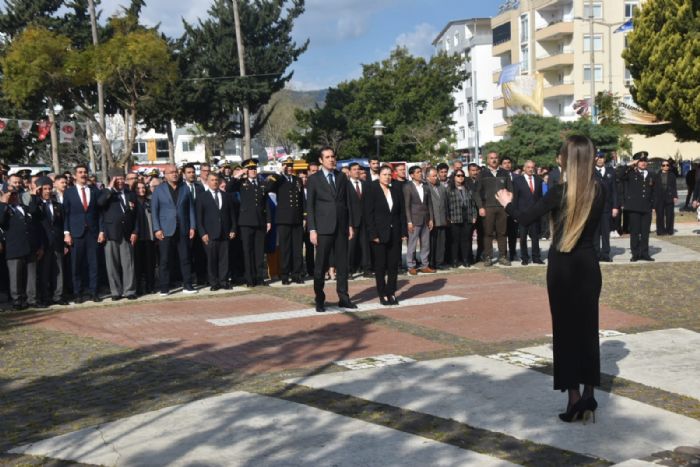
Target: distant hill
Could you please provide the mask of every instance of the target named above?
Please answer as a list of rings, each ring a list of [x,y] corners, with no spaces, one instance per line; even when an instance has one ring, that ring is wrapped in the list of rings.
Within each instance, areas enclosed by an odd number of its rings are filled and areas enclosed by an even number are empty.
[[[297,106],[305,108],[313,108],[317,103],[320,107],[324,106],[327,93],[327,89],[320,90],[301,91],[293,90],[284,91],[289,95],[290,100]]]

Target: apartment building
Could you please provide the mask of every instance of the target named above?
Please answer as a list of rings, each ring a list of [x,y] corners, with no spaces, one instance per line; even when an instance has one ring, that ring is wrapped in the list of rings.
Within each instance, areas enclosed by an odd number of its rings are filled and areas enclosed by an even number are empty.
[[[485,143],[501,138],[494,135],[494,119],[493,98],[498,88],[492,80],[493,71],[497,68],[499,62],[492,54],[491,45],[492,37],[490,18],[472,18],[448,22],[432,43],[437,53],[443,51],[449,54],[459,54],[464,60],[464,69],[470,73],[470,77],[462,85],[462,89],[453,92],[456,109],[453,118],[454,123],[452,129],[456,139],[455,148],[468,161],[478,161],[478,148]]]
[[[626,45],[626,32],[614,32],[634,15],[635,8],[643,6],[644,0],[510,0],[502,4],[497,15],[491,20],[492,34],[492,54],[499,61],[491,79],[497,84],[502,67],[518,63],[522,74],[542,73],[544,80],[544,115],[569,120],[579,118],[573,107],[574,101],[591,97],[591,92],[609,91],[620,96],[624,102],[634,104],[629,89],[632,79],[621,55]],[[673,156],[679,151],[685,159],[700,156],[700,145],[693,143],[677,143],[670,133],[653,138],[631,135],[633,151],[648,150],[652,155]],[[498,87],[494,100],[494,134],[501,137],[507,129],[508,110]],[[591,37],[591,16],[593,16],[593,33]],[[591,58],[591,46],[593,50],[593,62]]]

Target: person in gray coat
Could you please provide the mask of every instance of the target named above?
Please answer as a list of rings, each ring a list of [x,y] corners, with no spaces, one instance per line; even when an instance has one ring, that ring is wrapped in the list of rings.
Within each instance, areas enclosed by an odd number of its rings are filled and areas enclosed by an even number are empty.
[[[433,228],[430,232],[430,260],[429,264],[432,269],[449,269],[445,263],[446,241],[448,225],[447,220],[448,216],[447,189],[439,182],[437,169],[432,167],[427,170],[426,177],[428,181],[428,186],[430,190],[430,197],[433,213]]]
[[[422,267],[419,272],[432,273],[436,271],[429,266],[430,244],[430,232],[433,227],[433,219],[432,204],[430,200],[430,191],[427,185],[422,181],[422,172],[419,166],[413,166],[409,171],[411,180],[403,186],[403,190],[408,228],[408,240],[407,259],[408,271],[410,275],[417,275],[415,252],[419,241],[420,243],[420,259]]]

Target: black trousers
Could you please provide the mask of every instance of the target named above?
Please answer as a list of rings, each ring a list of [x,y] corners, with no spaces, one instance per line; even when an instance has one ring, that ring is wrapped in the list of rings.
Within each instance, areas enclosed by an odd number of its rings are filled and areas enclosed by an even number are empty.
[[[531,241],[532,260],[541,260],[541,256],[539,244],[540,232],[540,222],[539,219],[527,226],[519,225],[520,255],[521,260],[529,261],[530,257],[528,253],[527,241],[528,235]]]
[[[690,203],[692,199],[692,195],[694,190],[694,185],[688,185],[687,188],[687,193],[684,205],[685,209],[690,207]]]
[[[154,241],[145,239],[137,241],[134,248],[134,261],[135,279],[138,294],[150,293],[154,290],[155,284],[156,250]]]
[[[240,226],[241,237],[243,252],[246,284],[250,285],[263,284],[265,276],[264,251],[265,235],[265,227],[245,226]]]
[[[446,241],[448,226],[443,226],[439,227],[434,227],[430,232],[430,251],[429,262],[431,267],[434,268],[445,264],[446,248],[447,248]]]
[[[673,235],[674,231],[674,223],[675,215],[673,202],[659,202],[655,204],[656,216],[656,230],[657,234],[664,234]]]
[[[383,297],[394,296],[396,291],[399,264],[401,257],[401,252],[402,244],[400,234],[397,230],[392,228],[389,243],[378,243],[372,242],[371,245],[375,260],[375,280],[378,296]]]
[[[83,290],[83,273],[87,271],[88,285],[90,295],[97,295],[98,291],[98,253],[97,232],[91,232],[86,230],[83,236],[79,238],[73,238],[73,246],[71,253],[73,280],[73,290],[75,295],[79,295]]]
[[[50,303],[61,299],[63,294],[63,242],[59,245],[45,247],[42,259],[38,261],[38,274],[39,278],[38,289],[38,293],[39,300],[45,303]]]
[[[192,288],[191,278],[190,241],[188,236],[180,234],[179,229],[176,229],[174,235],[163,239],[158,242],[159,255],[160,259],[159,264],[159,274],[160,290],[163,294],[169,292],[170,284],[171,262],[176,250],[179,261],[180,270],[184,288]]]
[[[234,284],[245,282],[245,270],[242,243],[239,231],[236,237],[232,240],[229,241],[229,272],[231,280]]]
[[[370,241],[367,234],[366,228],[364,223],[361,223],[360,227],[355,230],[355,236],[350,240],[348,245],[349,257],[349,270],[354,272],[361,268],[363,272],[367,272],[371,270],[371,256]]]
[[[229,241],[226,235],[220,239],[216,240],[209,240],[208,245],[203,244],[206,255],[208,281],[210,286],[222,286],[226,284],[229,270]]]
[[[8,293],[9,297],[9,274],[5,257],[5,245],[3,241],[2,246],[2,250],[0,253],[0,291]]]
[[[596,254],[599,259],[605,258],[606,259],[610,259],[610,241],[611,223],[612,215],[611,211],[603,211],[598,225],[594,234],[594,247]]]
[[[316,304],[323,305],[325,301],[325,295],[324,291],[325,281],[325,272],[331,264],[331,257],[333,256],[334,265],[336,269],[336,288],[340,301],[349,301],[348,288],[348,238],[346,232],[337,232],[329,235],[318,235],[318,244],[316,248],[316,253],[314,271],[314,287]]]
[[[477,216],[476,223],[468,224],[469,249],[470,257],[470,264],[473,264],[481,260],[484,248],[484,236],[483,217]],[[473,253],[472,240],[474,231],[478,232],[477,233],[477,247],[476,254]]]
[[[472,224],[465,222],[460,223],[454,223],[450,224],[451,248],[451,259],[453,266],[460,262],[464,264],[470,264],[470,257],[473,261],[472,250],[472,245],[470,233]]]
[[[282,224],[276,225],[279,243],[280,261],[280,276],[282,280],[287,280],[291,277],[295,279],[303,278],[303,255],[302,251],[303,245],[303,228],[301,224],[296,225]]]
[[[629,215],[630,244],[631,248],[632,257],[642,257],[649,256],[649,235],[652,215],[651,211],[643,212],[628,211]]]
[[[208,274],[207,260],[208,256],[207,252],[205,251],[205,247],[198,233],[196,233],[191,243],[192,247],[191,253],[192,257],[192,271],[193,275],[192,280],[193,284],[195,281],[202,286],[206,283]]]
[[[516,256],[516,248],[518,240],[519,234],[519,226],[513,217],[507,215],[507,233],[508,253],[508,257],[510,260],[514,260]]]
[[[307,275],[312,277],[314,276],[315,258],[315,247],[311,242],[309,232],[305,230],[303,238],[304,238],[305,262],[305,266]]]

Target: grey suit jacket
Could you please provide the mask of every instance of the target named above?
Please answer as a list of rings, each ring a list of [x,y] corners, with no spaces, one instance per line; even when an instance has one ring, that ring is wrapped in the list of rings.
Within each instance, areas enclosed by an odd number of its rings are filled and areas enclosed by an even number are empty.
[[[448,195],[446,187],[439,183],[435,186],[428,183],[430,194],[432,208],[434,227],[443,227],[447,225],[448,204]]]
[[[433,212],[429,189],[426,183],[422,184],[423,193],[423,201],[422,203],[417,189],[415,183],[411,180],[404,184],[403,190],[404,194],[405,204],[407,223],[416,226],[426,225],[429,221],[433,219]]]

